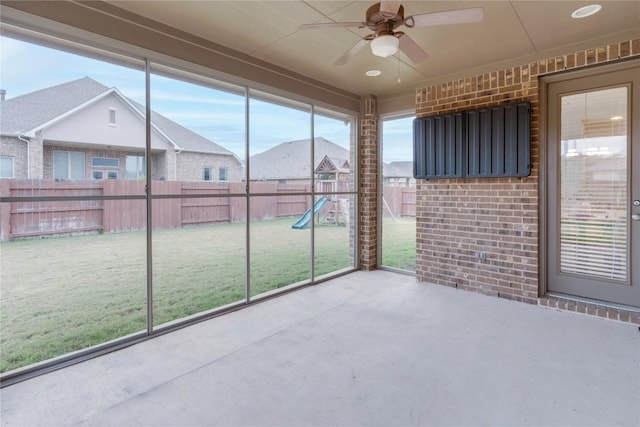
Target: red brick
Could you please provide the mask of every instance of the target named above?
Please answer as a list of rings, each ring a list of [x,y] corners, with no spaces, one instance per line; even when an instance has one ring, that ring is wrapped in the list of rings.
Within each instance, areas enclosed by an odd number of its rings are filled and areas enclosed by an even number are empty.
[[[419,116],[440,114],[525,100],[529,101],[532,107],[531,152],[532,169],[530,178],[518,178],[442,180],[418,181],[416,194],[417,273],[418,280],[450,286],[524,302],[555,307],[559,306],[583,313],[624,319],[627,315],[590,304],[562,301],[548,297],[538,298],[538,253],[539,229],[538,184],[540,173],[540,110],[538,77],[547,73],[615,60],[619,57],[640,54],[640,39],[543,59],[534,62],[418,89],[416,112]],[[480,263],[475,257],[475,252],[486,252],[487,260]],[[371,240],[377,231],[373,223],[367,229]],[[640,324],[640,316],[628,315]],[[366,190],[377,194],[376,187]],[[378,161],[370,154],[372,163]]]

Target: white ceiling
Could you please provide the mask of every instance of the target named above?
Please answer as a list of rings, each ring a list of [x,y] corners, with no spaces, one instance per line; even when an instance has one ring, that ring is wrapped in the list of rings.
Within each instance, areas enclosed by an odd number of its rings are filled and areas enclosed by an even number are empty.
[[[408,92],[422,84],[448,78],[458,78],[465,73],[498,63],[502,66],[522,64],[547,54],[554,55],[590,41],[614,40],[624,33],[640,32],[640,1],[601,1],[603,11],[593,16],[577,20],[570,17],[572,11],[591,2],[581,1],[404,1],[405,16],[473,7],[484,7],[485,19],[480,23],[417,28],[398,28],[412,37],[431,57],[419,64],[413,64],[402,52],[391,58],[376,58],[366,46],[347,65],[337,66],[332,63],[363,36],[369,33],[369,29],[339,28],[316,30],[299,30],[300,24],[322,22],[363,21],[366,9],[374,2],[361,1],[206,1],[108,0],[113,5],[279,66],[360,95],[369,94],[384,96]],[[380,77],[366,77],[365,72],[372,69],[383,71]]]

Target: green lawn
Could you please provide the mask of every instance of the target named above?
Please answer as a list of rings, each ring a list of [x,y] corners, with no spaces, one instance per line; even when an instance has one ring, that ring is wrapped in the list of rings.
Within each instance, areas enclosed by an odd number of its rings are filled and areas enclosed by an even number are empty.
[[[0,373],[145,330],[146,326],[146,232],[125,233],[26,240],[0,243]],[[218,225],[154,231],[152,240],[153,274],[154,326],[193,314],[245,299],[246,275],[245,242],[246,224],[223,224]],[[310,230],[291,230],[292,219],[252,222],[250,240],[252,249],[250,254],[251,296],[295,283],[310,280]],[[321,225],[316,228],[315,243],[315,276],[350,267],[349,227]],[[415,222],[402,220],[394,225],[384,225],[385,260],[391,260],[401,269],[415,264],[415,242],[404,236]]]
[[[401,217],[394,220],[390,217],[384,215],[382,223],[382,266],[391,267],[416,272],[416,223],[415,218]]]

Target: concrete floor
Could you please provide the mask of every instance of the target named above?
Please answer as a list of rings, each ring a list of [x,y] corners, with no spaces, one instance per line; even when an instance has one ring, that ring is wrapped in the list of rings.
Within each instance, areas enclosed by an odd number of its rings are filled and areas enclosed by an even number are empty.
[[[518,425],[640,426],[640,333],[635,325],[518,303],[438,286],[417,284],[414,278],[383,271],[358,272],[136,345],[74,366],[1,389],[1,425],[99,425],[124,426],[200,425],[215,426],[301,426]]]

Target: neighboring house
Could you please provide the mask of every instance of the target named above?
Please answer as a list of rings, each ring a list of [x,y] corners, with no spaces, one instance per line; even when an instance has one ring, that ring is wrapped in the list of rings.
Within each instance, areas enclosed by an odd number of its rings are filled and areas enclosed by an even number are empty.
[[[310,139],[284,142],[263,152],[250,157],[250,181],[274,182],[290,184],[295,183],[309,183],[312,171],[318,179],[336,179],[338,170],[344,174],[350,174],[350,151],[322,137],[316,137],[314,140],[315,160],[312,168],[310,164]],[[322,163],[324,169],[317,170]]]
[[[413,161],[394,161],[396,162],[383,163],[383,185],[386,186],[412,187],[416,187],[416,181],[413,174]]]
[[[117,88],[109,88],[90,78],[86,77],[0,102],[0,178],[37,179],[143,179],[145,175],[145,107],[127,98]],[[241,181],[243,166],[240,160],[230,151],[153,111],[151,117],[152,127],[150,160],[152,179],[191,181]]]

